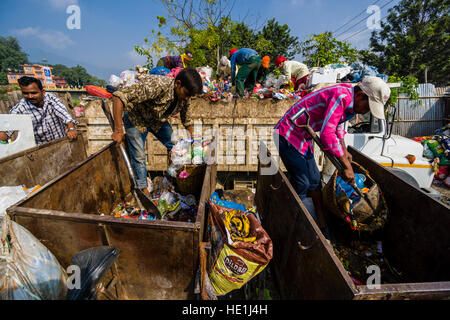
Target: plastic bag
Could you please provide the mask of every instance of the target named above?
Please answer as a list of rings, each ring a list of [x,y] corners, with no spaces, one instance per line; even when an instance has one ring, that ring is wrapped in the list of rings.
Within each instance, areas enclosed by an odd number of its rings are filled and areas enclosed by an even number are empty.
[[[155,67],[150,71],[150,75],[158,75],[165,76],[171,72],[170,69],[163,67]]]
[[[246,208],[244,205],[236,203],[229,201],[221,200],[217,192],[213,192],[211,196],[211,202],[215,204],[219,205],[226,208],[233,209],[235,209],[246,212]]]
[[[174,68],[166,75],[167,77],[176,78],[181,71],[183,70],[183,68],[177,67],[178,68]]]
[[[211,283],[214,288],[215,294],[219,295],[223,295],[233,290],[240,288],[264,269],[273,257],[273,246],[272,241],[267,233],[263,228],[257,218],[252,214],[226,208],[215,204],[209,200],[210,209],[211,231],[211,247],[210,264],[211,268],[208,272]],[[246,219],[242,220],[242,226],[249,222],[249,230],[245,230],[245,235],[235,234],[234,240],[241,238],[245,240],[241,241],[230,241],[230,233],[226,226],[232,225],[224,219],[239,219],[244,216]],[[240,224],[234,224],[235,227]],[[243,229],[238,228],[240,232]]]
[[[58,300],[65,299],[68,288],[67,285],[67,275],[65,271],[51,252],[43,245],[26,229],[13,221],[7,215],[2,219],[0,219],[1,227],[0,245],[1,249],[0,256],[0,294],[0,300]]]
[[[120,254],[120,250],[116,248],[107,246],[100,246],[81,251],[72,258],[72,265],[76,265],[80,267],[81,275],[81,283],[79,289],[70,289],[67,295],[67,300],[97,300],[97,293],[96,286],[113,264]]]
[[[424,145],[424,149],[423,156],[429,159],[433,159],[435,158],[434,154],[426,142]]]
[[[212,77],[212,75],[213,69],[208,66],[204,67],[200,67],[196,68],[203,80],[203,82],[209,82]]]
[[[11,206],[23,199],[27,195],[22,186],[9,186],[5,187],[0,187],[0,217],[4,216],[6,213],[6,209]]]
[[[115,75],[111,75],[109,79],[109,83],[110,85],[115,87],[119,87],[123,82],[121,78]]]
[[[203,150],[202,141],[200,140],[194,140],[194,141],[192,145],[192,163],[195,165],[199,165],[203,163],[204,154]]]
[[[136,75],[135,71],[126,70],[122,72],[120,78],[121,79],[123,83],[123,87],[127,87],[133,85],[137,83],[136,79]]]
[[[184,140],[182,139],[174,146],[171,152],[171,158],[174,165],[178,166],[180,165],[191,164],[192,155],[191,152],[191,144],[192,140]]]

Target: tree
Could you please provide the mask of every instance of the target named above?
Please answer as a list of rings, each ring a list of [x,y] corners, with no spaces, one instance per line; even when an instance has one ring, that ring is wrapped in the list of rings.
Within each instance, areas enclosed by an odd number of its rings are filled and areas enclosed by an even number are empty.
[[[54,75],[62,77],[66,80],[67,84],[72,86],[87,85],[95,85],[104,87],[107,84],[105,80],[100,79],[87,73],[86,69],[80,65],[70,68],[61,64],[57,64],[52,66]]]
[[[373,31],[369,47],[371,52],[366,51],[361,53],[364,61],[377,67],[387,74],[397,74],[401,76],[415,76],[423,83],[425,79],[425,70],[428,70],[428,80],[437,84],[449,85],[450,80],[450,37],[449,33],[450,27],[449,0],[403,0],[390,10],[386,22],[381,22],[382,31]]]
[[[8,79],[6,74],[0,71],[0,85],[4,85],[8,84]]]
[[[22,48],[21,48],[17,39],[13,37],[7,37],[7,38],[0,36],[0,71],[6,72],[9,69],[14,70],[18,70],[22,69],[21,65],[28,63],[28,56],[26,53],[22,52]]]
[[[167,17],[157,16],[159,31],[152,30],[152,41],[146,38],[143,46],[135,46],[136,52],[147,57],[147,67],[151,69],[154,65],[153,58],[169,54],[178,54],[185,49],[192,50],[195,59],[189,66],[215,66],[222,55],[228,55],[229,49],[247,47],[252,48],[259,52],[261,56],[266,55],[284,55],[291,57],[299,52],[297,38],[290,35],[290,28],[286,25],[279,25],[275,19],[270,19],[261,31],[242,21],[248,21],[246,16],[239,21],[231,20],[231,12],[237,0],[161,0],[167,11]],[[170,24],[169,34],[163,32]]]
[[[294,57],[301,52],[300,44],[298,38],[291,36],[291,31],[288,25],[281,25],[273,18],[267,22],[260,33],[264,39],[271,42],[273,46],[270,51],[260,53],[263,55],[268,55],[275,58],[283,55],[285,57],[290,60],[294,58]]]
[[[349,42],[342,42],[335,39],[330,31],[319,34],[314,34],[301,44],[301,49],[307,65],[313,67],[323,67],[329,64],[338,63],[345,63],[350,64],[356,61],[358,57],[358,51],[350,46]]]

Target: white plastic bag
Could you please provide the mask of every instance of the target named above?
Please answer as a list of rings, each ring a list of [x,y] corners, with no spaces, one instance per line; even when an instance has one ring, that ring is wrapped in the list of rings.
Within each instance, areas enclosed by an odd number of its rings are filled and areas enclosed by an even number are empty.
[[[111,75],[109,79],[109,83],[111,86],[118,87],[123,83],[122,79],[115,75]]]
[[[0,217],[4,216],[6,213],[6,209],[11,206],[23,199],[27,195],[22,186],[7,186],[3,187],[0,187]]]
[[[210,82],[210,78],[211,80],[213,69],[208,66],[204,67],[198,67],[197,70],[201,76],[204,83],[205,82]]]
[[[67,292],[67,275],[65,271],[51,252],[43,245],[26,229],[13,221],[7,216],[0,218],[1,233],[0,238],[0,300],[58,300],[65,299]]]
[[[123,83],[123,87],[127,87],[133,85],[137,83],[136,79],[136,75],[135,71],[126,70],[122,72],[120,78],[121,79]]]

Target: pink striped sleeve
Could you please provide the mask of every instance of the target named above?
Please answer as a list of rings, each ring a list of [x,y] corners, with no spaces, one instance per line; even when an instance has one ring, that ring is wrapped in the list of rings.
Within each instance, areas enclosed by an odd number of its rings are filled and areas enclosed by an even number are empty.
[[[329,100],[327,104],[324,122],[321,131],[320,136],[326,150],[335,156],[340,157],[344,155],[344,151],[340,142],[339,137],[339,130],[338,128],[340,120],[344,114],[344,107],[345,99],[349,96],[342,90],[337,89],[332,99]]]
[[[343,125],[344,124],[339,124],[336,132],[337,134],[338,139],[344,139],[345,136],[347,132],[344,130]]]

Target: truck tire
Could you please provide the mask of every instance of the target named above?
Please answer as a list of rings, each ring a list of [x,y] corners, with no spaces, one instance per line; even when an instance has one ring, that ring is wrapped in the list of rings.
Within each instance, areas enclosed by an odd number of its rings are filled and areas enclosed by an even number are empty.
[[[389,167],[385,169],[387,169],[402,179],[416,187],[420,189],[419,183],[416,180],[416,179],[406,172],[400,169],[396,168],[391,168]]]

